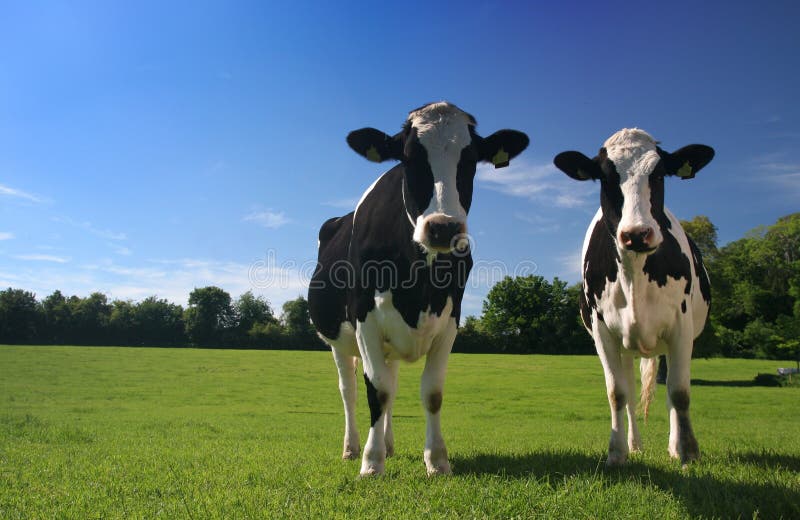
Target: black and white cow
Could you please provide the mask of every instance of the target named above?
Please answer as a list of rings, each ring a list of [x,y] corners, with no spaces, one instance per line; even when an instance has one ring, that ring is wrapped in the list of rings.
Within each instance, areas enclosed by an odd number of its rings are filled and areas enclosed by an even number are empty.
[[[361,449],[355,419],[357,357],[362,357],[371,424],[361,463],[361,475],[382,474],[386,456],[394,454],[390,412],[396,391],[399,360],[412,361],[427,356],[421,383],[421,397],[427,420],[424,460],[429,474],[450,473],[450,466],[440,428],[440,412],[447,360],[456,334],[464,288],[472,263],[467,236],[467,215],[471,204],[476,163],[490,160],[500,169],[528,146],[528,136],[515,130],[501,130],[484,139],[475,132],[476,119],[448,102],[429,104],[410,112],[402,130],[393,137],[371,127],[353,131],[346,138],[351,148],[371,161],[397,160],[401,162],[378,178],[362,196],[353,213],[326,221],[320,230],[318,266],[310,285],[308,298],[312,320],[322,338],[333,348],[345,412],[344,458],[357,458]]]
[[[710,284],[699,250],[683,230],[678,220],[664,205],[664,179],[668,176],[691,178],[714,157],[714,149],[703,145],[690,145],[671,153],[662,150],[650,135],[639,129],[623,129],[611,136],[592,160],[577,151],[563,152],[554,158],[555,165],[576,180],[601,180],[600,207],[586,233],[582,256],[583,289],[580,304],[583,322],[593,337],[604,371],[611,412],[611,434],[608,465],[624,464],[629,452],[642,449],[635,418],[633,357],[641,356],[642,398],[646,413],[654,388],[656,356],[666,353],[668,360],[667,401],[670,419],[669,454],[685,463],[699,458],[699,450],[689,418],[690,363],[694,339],[703,331],[710,303]],[[624,438],[622,408],[627,410],[628,440]]]

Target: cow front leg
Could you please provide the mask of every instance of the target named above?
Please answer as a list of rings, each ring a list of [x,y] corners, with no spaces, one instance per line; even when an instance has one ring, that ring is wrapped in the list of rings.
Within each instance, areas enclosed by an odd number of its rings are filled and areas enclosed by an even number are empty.
[[[334,347],[332,351],[338,372],[340,393],[343,403],[345,415],[345,428],[342,459],[357,459],[360,454],[360,442],[355,415],[357,396],[356,370],[358,358],[344,353]]]
[[[681,463],[685,465],[700,458],[699,447],[692,428],[689,412],[690,398],[690,367],[692,348],[692,343],[690,339],[671,348],[668,356],[667,389],[668,399],[667,401],[670,419],[670,436],[668,449],[671,457],[680,459]]]
[[[621,346],[608,332],[604,325],[600,324],[595,319],[595,326],[594,333],[596,349],[603,366],[608,398],[611,414],[611,432],[606,465],[610,467],[622,465],[627,461],[628,453],[628,445],[625,437],[623,412],[627,403],[632,397],[631,387],[625,373],[620,352]]]
[[[384,438],[386,449],[386,458],[394,456],[394,438],[392,424],[392,408],[393,402],[390,402],[385,412],[384,427]],[[400,362],[396,360],[387,361],[387,365],[392,379],[392,394],[396,396],[398,381],[398,374]]]
[[[356,336],[362,359],[367,398],[370,411],[370,428],[368,438],[364,448],[360,472],[362,476],[373,475],[379,475],[383,473],[387,451],[385,438],[386,416],[391,407],[394,397],[394,389],[393,374],[385,359],[382,349],[383,341],[374,317],[369,312],[365,322],[357,322]]]
[[[626,393],[627,396],[625,405],[627,414],[628,426],[628,448],[630,453],[639,453],[642,449],[641,439],[636,419],[635,379],[634,370],[633,357],[629,355],[622,355],[622,362],[623,368],[625,375],[625,380],[627,384]]]
[[[424,450],[424,461],[428,475],[449,474],[451,473],[447,450],[441,431],[440,414],[443,398],[443,389],[449,355],[456,336],[457,325],[454,318],[451,318],[447,328],[433,343],[431,349],[427,354],[425,367],[421,378],[420,395],[426,415],[426,438]]]

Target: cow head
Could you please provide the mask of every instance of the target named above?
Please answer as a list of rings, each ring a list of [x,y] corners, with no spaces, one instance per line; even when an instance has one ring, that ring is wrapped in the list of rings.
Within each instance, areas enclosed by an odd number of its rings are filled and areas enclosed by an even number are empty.
[[[556,156],[554,160],[555,165],[573,179],[584,181],[590,179],[601,181],[601,206],[604,220],[620,251],[649,254],[656,250],[663,240],[662,231],[670,226],[664,212],[664,177],[677,176],[683,179],[693,178],[696,173],[712,160],[715,151],[710,147],[697,144],[686,146],[672,153],[662,150],[651,136],[641,129],[621,129],[606,141],[597,156],[592,159],[577,151],[567,151]]]
[[[507,166],[510,160],[526,148],[530,140],[524,133],[512,130],[501,130],[486,138],[481,137],[475,132],[476,120],[469,114],[446,101],[426,105],[410,112],[402,130],[393,137],[373,128],[365,128],[351,132],[346,139],[353,150],[372,161],[399,160],[403,165],[405,174],[402,195],[407,215],[414,229],[413,239],[427,250],[434,252],[448,252],[466,247],[467,217],[471,203],[476,166],[479,161],[492,161],[496,168]]]

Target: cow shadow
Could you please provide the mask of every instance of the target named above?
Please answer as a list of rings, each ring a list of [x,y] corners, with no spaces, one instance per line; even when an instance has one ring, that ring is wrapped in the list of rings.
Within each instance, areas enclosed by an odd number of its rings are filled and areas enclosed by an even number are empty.
[[[518,455],[496,454],[481,454],[451,457],[454,474],[468,476],[492,475],[508,479],[531,479],[548,482],[556,487],[566,486],[568,477],[603,479],[607,486],[635,483],[645,487],[655,487],[673,496],[683,504],[691,516],[714,517],[729,517],[800,518],[800,491],[788,486],[781,486],[771,482],[745,483],[737,482],[715,475],[702,474],[692,468],[683,471],[677,462],[667,467],[654,466],[634,459],[622,468],[605,468],[605,453],[588,454],[568,451],[545,451]],[[731,465],[750,464],[762,467],[798,471],[800,458],[770,453],[730,453],[727,459]],[[732,472],[722,472],[726,476]]]
[[[691,385],[694,386],[725,387],[750,387],[759,386],[752,380],[715,380],[691,379]]]

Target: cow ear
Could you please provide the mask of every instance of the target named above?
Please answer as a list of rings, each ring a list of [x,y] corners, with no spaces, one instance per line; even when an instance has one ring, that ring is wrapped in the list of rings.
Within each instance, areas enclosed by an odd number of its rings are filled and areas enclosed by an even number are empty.
[[[524,133],[513,130],[501,130],[483,139],[480,145],[480,161],[492,162],[496,168],[502,168],[509,165],[510,160],[526,149],[529,143],[529,137]]]
[[[557,155],[554,159],[555,166],[572,178],[580,181],[600,179],[602,173],[597,162],[594,161],[582,153],[577,151],[566,151]]]
[[[349,133],[347,137],[347,143],[355,152],[373,162],[379,163],[389,159],[398,160],[402,160],[402,147],[400,144],[398,136],[392,137],[379,130],[372,128],[363,128]]]
[[[668,175],[674,175],[684,179],[690,179],[694,177],[696,173],[710,162],[713,158],[715,154],[714,149],[708,146],[697,144],[693,144],[684,147],[672,153],[662,155],[662,158],[666,157],[665,166]]]

